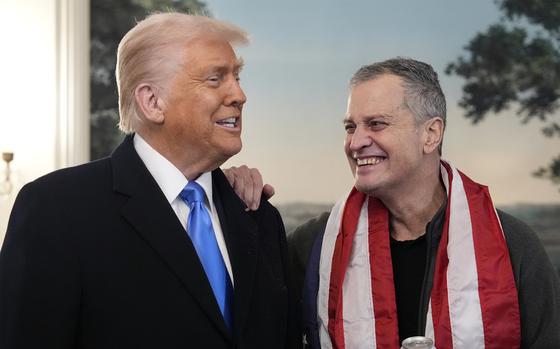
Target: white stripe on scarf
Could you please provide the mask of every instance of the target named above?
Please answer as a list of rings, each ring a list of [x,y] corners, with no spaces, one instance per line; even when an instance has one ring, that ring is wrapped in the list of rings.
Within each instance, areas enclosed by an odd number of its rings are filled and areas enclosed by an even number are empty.
[[[346,201],[349,195],[343,198],[333,207],[326,226],[321,249],[319,275],[319,286],[317,298],[317,312],[319,332],[320,342],[322,349],[332,349],[332,345],[328,329],[328,324],[329,320],[328,313],[329,291],[330,276],[335,244]]]
[[[376,348],[375,331],[375,320],[372,296],[370,262],[368,236],[368,207],[366,199],[360,213],[360,217],[367,217],[359,220],[356,234],[354,240],[349,265],[345,275],[343,286],[343,311],[345,344],[346,348],[360,349],[362,348]],[[321,349],[332,349],[332,344],[328,330],[328,316],[329,286],[334,248],[346,202],[349,193],[345,198],[337,203],[333,208],[326,226],[320,258],[318,304],[318,318]]]
[[[460,175],[456,169],[452,166],[453,176],[452,190],[450,198],[449,237],[447,249],[449,260],[447,272],[447,279],[449,310],[452,331],[453,349],[484,348],[484,335],[478,285],[478,276],[476,263],[470,211],[466,195]],[[442,170],[446,177],[445,167],[441,166]]]

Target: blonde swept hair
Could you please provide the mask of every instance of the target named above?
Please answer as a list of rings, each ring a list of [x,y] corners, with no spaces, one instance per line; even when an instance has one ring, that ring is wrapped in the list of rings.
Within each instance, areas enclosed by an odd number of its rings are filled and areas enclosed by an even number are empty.
[[[191,40],[202,37],[210,37],[225,40],[232,45],[248,43],[248,35],[244,30],[232,24],[205,16],[184,14],[175,12],[152,14],[136,24],[122,39],[118,47],[116,69],[116,76],[119,100],[119,111],[120,117],[119,126],[120,130],[127,134],[135,132],[141,120],[135,98],[135,88],[142,83],[149,83],[159,89],[164,89],[180,65],[185,46]]]

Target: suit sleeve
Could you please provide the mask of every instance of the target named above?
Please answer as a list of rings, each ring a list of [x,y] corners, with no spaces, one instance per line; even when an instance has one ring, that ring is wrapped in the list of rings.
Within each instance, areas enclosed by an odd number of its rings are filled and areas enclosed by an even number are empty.
[[[305,348],[309,348],[313,341],[314,333],[311,325],[308,321],[311,315],[308,313],[314,313],[309,309],[304,309],[304,293],[307,268],[310,255],[317,236],[323,233],[329,216],[329,212],[325,212],[319,216],[310,220],[298,227],[288,237],[288,246],[290,262],[290,272],[293,284],[296,291],[296,313],[298,321],[298,328],[300,333],[303,333],[303,343]],[[309,298],[314,296],[307,295]]]
[[[518,291],[521,322],[521,330],[522,348],[556,348],[560,342],[560,284],[557,273],[554,269],[544,249],[537,236],[527,225],[507,214],[499,212],[511,259]]]
[[[284,274],[288,288],[288,307],[289,305],[288,313],[287,334],[286,349],[301,349],[302,347],[301,330],[299,318],[297,312],[296,303],[298,293],[294,283],[293,276],[290,272],[288,250],[285,228],[281,217],[277,209],[272,206],[278,229],[279,246],[281,251]]]
[[[306,270],[310,253],[314,242],[318,234],[324,232],[330,212],[324,212],[318,216],[309,220],[295,229],[288,237],[288,247],[290,258],[290,263],[291,273],[295,281],[296,286],[299,291],[298,296],[300,302],[302,293]]]
[[[79,285],[77,260],[74,255],[76,248],[65,236],[67,223],[60,203],[52,196],[43,195],[41,186],[34,182],[24,187],[19,194],[12,211],[4,243],[0,255],[0,348],[6,349],[25,348],[53,348],[61,349],[74,347],[75,343],[79,309]]]

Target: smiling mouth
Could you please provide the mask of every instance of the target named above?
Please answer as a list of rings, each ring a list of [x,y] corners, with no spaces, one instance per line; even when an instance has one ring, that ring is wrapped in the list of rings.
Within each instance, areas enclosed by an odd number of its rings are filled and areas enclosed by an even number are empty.
[[[377,156],[372,156],[374,157],[360,158],[355,158],[357,166],[361,167],[363,166],[367,166],[371,165],[374,166],[382,162],[386,159],[385,157]]]
[[[227,128],[236,128],[239,124],[239,117],[231,117],[229,118],[217,121],[216,122],[217,125]]]

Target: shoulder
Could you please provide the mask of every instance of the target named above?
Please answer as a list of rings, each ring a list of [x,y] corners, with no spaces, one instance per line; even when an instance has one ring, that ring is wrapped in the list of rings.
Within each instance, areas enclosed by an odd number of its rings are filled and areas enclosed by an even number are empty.
[[[33,200],[50,200],[60,203],[63,199],[71,197],[78,197],[92,191],[98,191],[101,184],[111,188],[105,184],[110,181],[111,174],[110,163],[109,159],[103,159],[84,164],[54,171],[38,178],[24,185],[18,194],[15,202]]]
[[[544,248],[535,232],[526,224],[514,217],[498,209],[500,219],[508,247],[518,293],[521,323],[522,347],[532,347],[545,348],[554,347],[560,340],[560,290],[560,283],[557,273],[552,265]]]
[[[320,232],[324,231],[330,212],[324,212],[319,215],[307,221],[301,225],[296,228],[290,235],[289,239],[295,243],[301,243],[308,240],[314,240],[316,235]]]
[[[283,239],[285,239],[285,230],[282,218],[277,208],[273,205],[266,199],[262,198],[259,206],[258,210],[254,211],[248,211],[248,213],[257,223],[261,227],[269,225],[273,225],[277,227],[276,231],[281,234]],[[245,207],[243,202],[242,204],[244,208]]]
[[[504,233],[514,268],[519,267],[521,263],[530,262],[535,256],[539,257],[540,256],[547,258],[545,250],[536,233],[525,223],[513,216],[501,210],[497,210]]]
[[[80,165],[57,170],[36,179],[22,188],[23,193],[28,191],[39,192],[47,192],[55,194],[70,193],[78,193],[90,190],[97,183],[105,182],[110,179],[111,173],[111,165],[108,158],[99,160]]]
[[[505,234],[506,234],[506,238],[523,239],[528,239],[532,240],[535,239],[539,240],[535,233],[527,224],[513,216],[501,210],[497,209],[497,212]]]
[[[259,209],[255,211],[245,211],[246,207],[247,207],[240,197],[235,192],[226,178],[222,170],[218,168],[218,169],[212,171],[213,192],[214,202],[219,201],[224,206],[224,210],[240,215],[249,215],[257,224],[266,226],[271,224],[271,223],[282,226],[282,232],[284,235],[284,229],[279,211],[263,196],[260,202]]]
[[[522,277],[521,273],[527,272],[529,268],[540,268],[542,264],[550,264],[544,248],[537,235],[528,225],[511,215],[501,210],[497,210],[504,233],[517,283],[519,283]]]
[[[27,224],[37,221],[41,216],[43,224],[46,221],[57,221],[52,217],[60,217],[61,212],[67,214],[67,209],[74,206],[78,203],[84,201],[88,201],[88,198],[94,196],[87,193],[99,193],[100,189],[99,181],[107,182],[102,179],[110,175],[110,163],[106,160],[100,160],[94,162],[55,171],[38,178],[22,187],[18,194],[12,209],[11,221],[19,221],[23,224]],[[111,189],[111,185],[103,185],[109,190]]]
[[[295,229],[288,237],[288,245],[295,257],[303,266],[307,265],[307,261],[315,240],[319,234],[323,234],[330,214],[329,212],[323,212],[323,213],[309,220]]]
[[[96,183],[108,173],[109,163],[106,159],[82,165],[55,171],[41,177],[25,185],[18,194],[11,212],[5,239],[5,245],[15,244],[13,246],[38,246],[45,246],[56,241],[62,241],[62,235],[67,236],[68,228],[73,220],[75,221],[83,209],[83,215],[98,209],[97,201],[92,199],[95,194],[100,192],[100,186]],[[106,185],[107,190],[111,190],[111,185]]]

